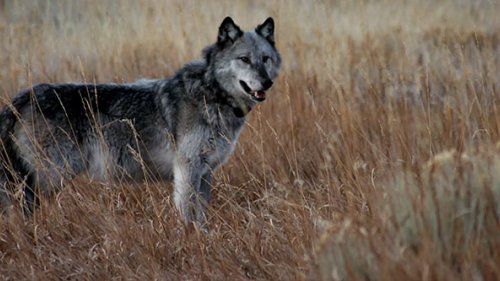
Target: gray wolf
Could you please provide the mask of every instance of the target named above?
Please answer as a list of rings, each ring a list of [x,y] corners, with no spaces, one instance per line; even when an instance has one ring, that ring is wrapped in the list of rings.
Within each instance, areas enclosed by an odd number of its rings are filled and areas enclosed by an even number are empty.
[[[107,180],[140,182],[148,179],[173,180],[174,186],[173,199],[182,219],[187,223],[195,222],[203,226],[206,222],[206,207],[210,200],[211,178],[214,171],[227,160],[234,148],[248,112],[257,104],[266,99],[266,93],[277,76],[281,61],[274,39],[274,20],[270,17],[251,31],[243,31],[227,16],[219,27],[217,41],[203,50],[202,59],[186,64],[170,78],[159,80],[142,80],[128,84],[40,84],[19,92],[0,114],[0,205],[12,206],[14,187],[23,187],[23,211],[30,214],[38,204],[40,199],[57,193],[65,182],[77,175],[83,174],[98,180]]]

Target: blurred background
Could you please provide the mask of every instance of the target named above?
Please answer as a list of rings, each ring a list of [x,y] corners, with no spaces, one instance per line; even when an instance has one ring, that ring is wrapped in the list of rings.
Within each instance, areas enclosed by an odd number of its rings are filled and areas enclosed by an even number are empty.
[[[184,235],[170,210],[170,188],[150,183],[140,189],[125,189],[119,184],[101,185],[77,178],[54,202],[45,204],[33,220],[15,219],[0,221],[0,279],[98,279],[289,280],[500,280],[500,190],[498,142],[500,130],[499,92],[500,81],[500,0],[393,1],[389,0],[259,1],[94,0],[76,1],[50,0],[29,1],[0,0],[0,105],[6,105],[19,90],[43,82],[131,82],[141,78],[166,78],[187,62],[199,58],[202,49],[216,40],[218,27],[225,16],[231,16],[242,29],[251,30],[271,15],[276,20],[276,41],[283,60],[282,71],[266,102],[251,113],[232,159],[216,174],[209,236]]]

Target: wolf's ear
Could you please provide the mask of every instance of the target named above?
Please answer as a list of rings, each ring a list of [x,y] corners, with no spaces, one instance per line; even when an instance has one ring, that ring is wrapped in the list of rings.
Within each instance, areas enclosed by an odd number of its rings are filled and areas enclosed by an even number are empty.
[[[221,24],[219,28],[218,39],[217,43],[221,46],[223,47],[227,45],[227,44],[231,44],[235,42],[236,39],[240,37],[243,33],[239,27],[235,24],[231,17],[226,17]]]
[[[261,24],[257,26],[255,30],[257,34],[261,35],[263,37],[269,41],[273,46],[275,42],[274,39],[274,22],[273,18],[269,17]]]

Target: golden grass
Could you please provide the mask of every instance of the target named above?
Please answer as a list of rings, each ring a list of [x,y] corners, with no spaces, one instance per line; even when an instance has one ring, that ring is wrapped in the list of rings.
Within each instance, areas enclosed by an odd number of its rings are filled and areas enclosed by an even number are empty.
[[[243,1],[236,4],[230,1],[76,1],[6,1],[0,19],[0,93],[2,106],[20,89],[41,82],[118,82],[170,76],[180,65],[198,57],[202,48],[215,40],[218,24],[228,14],[247,30],[271,15],[276,18],[278,47],[283,55],[283,70],[267,101],[252,112],[233,156],[215,177],[208,235],[187,232],[177,221],[170,198],[171,185],[149,184],[139,187],[94,183],[82,178],[74,180],[52,202],[45,202],[33,218],[26,220],[17,215],[0,220],[0,279],[54,279],[289,280],[500,280],[500,204],[499,153],[494,144],[499,140],[500,34],[499,2],[453,0],[441,1]]]

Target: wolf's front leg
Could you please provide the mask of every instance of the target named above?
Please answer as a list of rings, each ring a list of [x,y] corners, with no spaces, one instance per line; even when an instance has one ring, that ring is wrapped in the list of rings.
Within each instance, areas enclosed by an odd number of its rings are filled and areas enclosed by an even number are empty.
[[[188,224],[194,221],[195,190],[198,190],[201,180],[201,176],[191,164],[184,161],[179,161],[175,164],[174,171],[174,202],[176,207],[185,223]]]
[[[174,170],[174,201],[177,208],[186,224],[193,222],[197,223],[200,228],[205,229],[207,224],[206,209],[210,201],[211,181],[211,173],[202,167],[188,164],[176,164]]]
[[[208,171],[201,177],[201,181],[199,186],[199,190],[197,190],[197,197],[195,211],[196,209],[196,218],[198,223],[204,228],[206,228],[207,220],[206,214],[206,210],[210,202],[211,184],[211,180],[212,176],[210,171]]]

